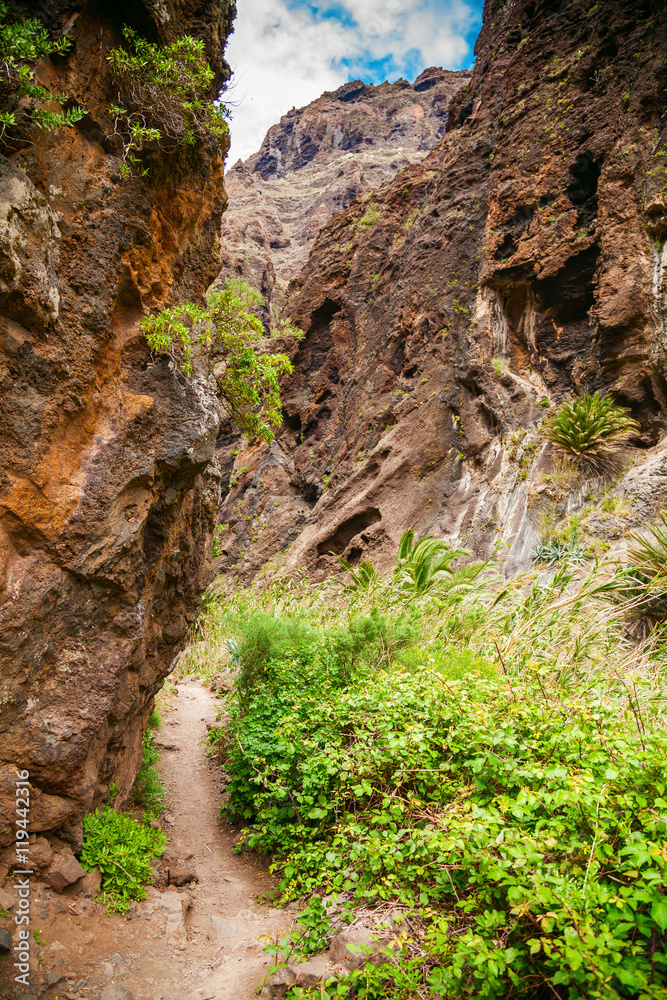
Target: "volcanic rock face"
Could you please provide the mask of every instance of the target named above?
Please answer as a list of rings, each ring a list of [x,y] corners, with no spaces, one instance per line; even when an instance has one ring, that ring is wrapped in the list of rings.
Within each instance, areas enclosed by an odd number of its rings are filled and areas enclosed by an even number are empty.
[[[470,80],[470,71],[454,72],[433,68],[425,70],[412,85],[405,80],[374,86],[355,81],[321,97],[303,109],[292,110],[270,129],[258,153],[243,162],[239,160],[225,176],[230,203],[222,224],[222,279],[229,275],[240,276],[261,291],[267,303],[277,309],[282,307],[288,282],[300,274],[321,227],[336,213],[425,155],[444,134],[450,98]]]
[[[225,200],[222,161],[216,147],[153,155],[149,180],[120,179],[117,147],[105,134],[110,122],[104,110],[114,99],[105,56],[121,39],[122,24],[129,23],[151,41],[165,42],[185,32],[203,39],[219,85],[230,73],[221,55],[234,13],[231,0],[195,0],[103,6],[82,1],[26,4],[25,14],[40,16],[54,37],[65,32],[73,43],[69,54],[39,64],[37,78],[68,94],[89,112],[77,128],[33,136],[33,142],[0,159],[0,449],[0,846],[12,840],[15,770],[28,768],[32,777],[31,830],[57,831],[76,846],[83,812],[99,802],[113,780],[120,784],[121,801],[128,793],[140,758],[141,738],[153,698],[185,636],[206,580],[206,553],[220,488],[212,458],[219,424],[218,402],[206,375],[179,379],[163,362],[153,365],[137,324],[144,313],[178,299],[200,297],[215,273],[210,260]]]
[[[285,424],[272,448],[258,447],[239,455],[220,519],[226,524],[221,565],[247,579],[278,552],[284,567],[326,573],[336,566],[332,552],[356,561],[365,555],[386,566],[405,527],[429,531],[489,555],[498,539],[511,542],[507,571],[526,566],[540,510],[555,505],[547,480],[539,482],[547,457],[536,430],[545,406],[574,390],[612,390],[642,423],[637,448],[652,446],[663,431],[666,394],[667,137],[665,133],[667,29],[662,0],[597,3],[584,0],[487,0],[473,77],[449,107],[448,134],[425,159],[374,192],[375,222],[365,224],[366,205],[356,202],[322,229],[307,265],[292,287],[287,310],[306,332],[305,340],[291,346],[296,370],[284,386]]]

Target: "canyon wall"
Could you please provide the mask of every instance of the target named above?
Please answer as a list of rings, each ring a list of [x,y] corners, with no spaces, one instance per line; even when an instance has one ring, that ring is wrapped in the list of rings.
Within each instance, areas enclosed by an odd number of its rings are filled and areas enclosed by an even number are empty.
[[[632,443],[638,457],[657,443],[665,428],[667,176],[667,24],[660,0],[596,3],[591,0],[487,0],[472,80],[450,104],[446,134],[429,155],[331,219],[321,231],[302,274],[291,285],[286,309],[307,335],[289,345],[296,371],[284,384],[284,424],[274,444],[231,452],[234,438],[226,427],[218,443],[229,489],[219,513],[221,557],[216,565],[232,579],[248,580],[262,572],[305,570],[321,576],[336,568],[335,553],[355,562],[366,556],[387,567],[405,527],[431,532],[487,555],[502,541],[507,573],[529,566],[540,514],[562,515],[570,501],[554,482],[548,453],[536,429],[546,409],[574,391],[611,391],[640,420],[641,432]],[[660,491],[650,490],[642,511],[667,504],[667,468],[661,451]]]
[[[203,370],[188,380],[171,371],[164,359],[155,364],[137,327],[142,316],[180,298],[199,299],[220,268],[213,259],[225,198],[222,155],[215,144],[151,152],[148,178],[120,176],[119,145],[106,110],[116,97],[105,60],[110,48],[121,43],[124,23],[152,42],[166,43],[185,32],[203,40],[215,77],[212,95],[230,74],[222,54],[235,11],[233,0],[155,0],[107,5],[88,0],[17,4],[19,14],[41,17],[53,38],[65,34],[72,43],[68,54],[43,59],[36,68],[39,82],[70,95],[88,113],[76,127],[31,135],[0,158],[0,846],[12,840],[15,768],[30,769],[32,786],[31,830],[57,832],[75,846],[80,842],[82,813],[99,803],[114,780],[125,800],[141,756],[141,739],[153,698],[198,611],[200,594],[208,580],[207,552],[219,494],[219,473],[213,460],[220,416],[214,387]]]
[[[289,282],[301,272],[321,227],[327,223],[331,216],[409,165],[423,158],[445,133],[448,107],[453,95],[470,80],[470,72],[428,68],[411,84],[404,80],[374,86],[355,81],[325,94],[304,108],[292,110],[269,130],[259,151],[244,162],[239,160],[225,175],[230,205],[223,219],[220,281],[231,275],[244,278],[263,295],[268,310],[281,310]]]

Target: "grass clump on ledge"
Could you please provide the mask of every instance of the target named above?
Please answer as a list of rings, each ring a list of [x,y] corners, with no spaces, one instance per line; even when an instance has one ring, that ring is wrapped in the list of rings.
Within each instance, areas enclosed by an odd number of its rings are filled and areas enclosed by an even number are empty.
[[[144,810],[144,820],[149,822],[159,818],[165,811],[167,799],[167,791],[160,775],[155,766],[160,758],[160,754],[155,745],[155,733],[161,729],[162,721],[158,710],[154,709],[149,716],[147,728],[142,738],[142,758],[140,768],[133,786],[132,795],[134,802]]]
[[[644,531],[629,532],[629,543],[626,556],[627,568],[624,575],[624,587],[616,594],[617,601],[626,607],[626,616],[638,626],[640,633],[645,636],[655,629],[659,640],[661,627],[667,620],[667,512],[661,511],[654,522],[648,525]]]
[[[486,569],[466,577],[463,566],[437,577],[426,591],[408,586],[398,570],[384,579],[367,567],[352,587],[284,580],[209,605],[200,629],[209,647],[229,643],[238,671],[235,691],[228,697],[229,728],[211,730],[210,741],[222,750],[230,780],[224,813],[243,826],[247,846],[272,855],[283,899],[309,898],[303,933],[270,946],[274,953],[323,948],[333,931],[321,898],[332,896],[347,920],[360,912],[385,942],[385,964],[367,966],[312,990],[289,988],[289,999],[378,998],[452,1000],[456,998],[575,998],[663,1000],[667,993],[667,897],[663,895],[667,848],[667,738],[664,731],[663,686],[665,655],[660,646],[636,649],[624,631],[621,610],[603,600],[623,583],[593,571],[580,580],[565,566],[549,581],[524,579],[505,584]],[[402,547],[414,555],[414,535]]]
[[[627,409],[616,405],[611,394],[602,396],[597,392],[592,396],[586,392],[584,396],[562,403],[557,412],[544,420],[541,433],[562,452],[599,471],[615,467],[620,451],[640,425],[630,416]]]

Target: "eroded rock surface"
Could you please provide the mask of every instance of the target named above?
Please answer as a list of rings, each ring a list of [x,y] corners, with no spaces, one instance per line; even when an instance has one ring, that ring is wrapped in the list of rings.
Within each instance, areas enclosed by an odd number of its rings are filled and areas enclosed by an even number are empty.
[[[301,272],[321,227],[327,223],[330,217],[428,153],[436,141],[444,135],[450,99],[470,78],[470,71],[453,72],[430,67],[411,84],[405,80],[374,86],[355,81],[324,95],[304,108],[292,110],[270,129],[258,153],[231,168],[225,177],[231,203],[222,223],[222,279],[230,275],[242,277],[261,291],[269,308],[281,309],[288,283]],[[375,207],[369,203],[369,218],[374,217]]]
[[[576,0],[487,0],[472,81],[449,105],[447,133],[429,155],[372,194],[379,211],[375,224],[365,225],[366,204],[356,202],[322,229],[306,266],[291,290],[287,309],[307,335],[291,347],[296,371],[284,385],[285,424],[273,447],[256,447],[237,456],[219,521],[229,526],[222,536],[221,567],[249,580],[265,563],[324,574],[337,567],[332,552],[357,562],[363,555],[386,567],[404,530],[411,525],[490,555],[499,537],[509,543],[508,572],[528,566],[540,509],[555,505],[540,475],[552,471],[536,429],[546,406],[575,390],[612,390],[640,421],[639,452],[656,443],[664,431],[667,227],[667,136],[664,131],[667,37],[663,5],[656,0],[593,4]],[[225,437],[220,452],[226,459],[232,439]]]
[[[137,326],[143,314],[180,298],[199,298],[216,273],[212,253],[225,200],[222,160],[215,146],[152,154],[149,179],[120,179],[118,148],[106,110],[115,97],[105,59],[127,22],[151,40],[164,42],[186,32],[203,39],[218,84],[230,74],[222,55],[234,12],[232,0],[191,0],[103,7],[82,1],[17,5],[28,15],[41,17],[55,37],[65,32],[73,44],[67,56],[43,60],[37,67],[38,80],[67,93],[89,113],[76,128],[38,134],[0,162],[0,846],[12,841],[15,770],[28,768],[31,776],[31,831],[55,831],[77,847],[82,813],[100,801],[113,781],[119,782],[121,802],[132,784],[150,704],[187,632],[206,581],[206,552],[218,498],[218,477],[212,460],[219,421],[216,395],[204,372],[188,381],[152,360]]]

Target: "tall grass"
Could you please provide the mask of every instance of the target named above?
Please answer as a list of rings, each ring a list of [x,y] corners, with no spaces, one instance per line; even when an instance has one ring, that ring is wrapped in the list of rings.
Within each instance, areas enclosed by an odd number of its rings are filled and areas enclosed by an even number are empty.
[[[476,563],[474,572],[468,577],[465,566],[458,569],[458,586],[453,587],[450,575],[426,593],[405,593],[402,580],[392,577],[374,579],[372,587],[348,587],[333,579],[314,584],[304,577],[280,578],[266,587],[255,586],[228,597],[210,600],[194,634],[194,641],[184,656],[181,671],[211,677],[222,670],[234,670],[227,641],[244,635],[248,620],[259,610],[276,618],[329,630],[342,627],[355,617],[367,615],[374,608],[391,618],[407,607],[419,618],[420,643],[425,649],[437,642],[450,644],[493,662],[509,676],[518,677],[527,672],[540,675],[542,682],[556,690],[581,690],[590,685],[619,694],[618,677],[637,672],[649,683],[654,712],[662,704],[654,697],[661,688],[658,682],[666,656],[658,634],[647,644],[639,645],[627,631],[628,610],[641,606],[646,597],[635,592],[626,596],[627,578],[610,567],[595,566],[584,576],[573,567],[564,566],[547,578],[528,573],[506,582],[486,564],[483,574]]]

